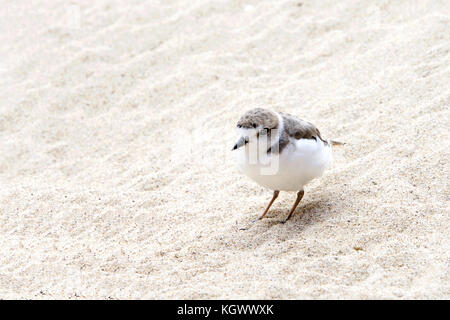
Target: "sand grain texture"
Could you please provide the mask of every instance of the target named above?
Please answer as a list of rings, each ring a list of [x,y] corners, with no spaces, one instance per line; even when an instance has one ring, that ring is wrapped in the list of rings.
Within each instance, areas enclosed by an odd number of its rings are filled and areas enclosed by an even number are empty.
[[[209,1],[104,1],[87,1],[16,1],[3,4],[0,10],[0,298],[98,298],[103,299],[156,298],[397,298],[450,298],[449,202],[450,8],[448,1]],[[245,230],[238,230],[260,215],[272,194],[238,173],[230,149],[235,142],[235,124],[245,109],[264,107],[294,114],[317,124],[324,137],[344,141],[347,145],[335,149],[335,162],[322,178],[311,183],[293,218],[285,225],[279,224],[294,201],[295,193],[282,193],[266,219]]]

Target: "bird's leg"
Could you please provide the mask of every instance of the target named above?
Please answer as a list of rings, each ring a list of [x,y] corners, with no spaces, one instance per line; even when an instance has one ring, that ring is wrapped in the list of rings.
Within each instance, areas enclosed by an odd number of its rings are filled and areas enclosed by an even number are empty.
[[[288,221],[294,212],[296,208],[301,200],[304,194],[304,192],[305,191],[301,190],[297,193],[297,198],[293,206],[290,211],[288,217],[282,222],[284,223]]]
[[[257,219],[252,222],[255,222],[262,219],[267,213],[269,210],[271,206],[275,200],[278,196],[279,195],[279,191],[277,190],[275,190],[272,198],[270,202],[262,215]]]

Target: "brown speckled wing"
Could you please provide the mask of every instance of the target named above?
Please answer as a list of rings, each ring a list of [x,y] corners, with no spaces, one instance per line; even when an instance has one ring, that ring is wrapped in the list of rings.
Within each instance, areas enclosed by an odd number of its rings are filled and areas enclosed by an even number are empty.
[[[279,147],[279,151],[280,153],[287,144],[288,144],[290,139],[297,139],[295,140],[304,139],[318,139],[322,140],[326,144],[328,143],[321,137],[320,130],[311,123],[298,118],[292,115],[284,113],[280,113],[283,119],[284,127],[284,131],[280,138]]]

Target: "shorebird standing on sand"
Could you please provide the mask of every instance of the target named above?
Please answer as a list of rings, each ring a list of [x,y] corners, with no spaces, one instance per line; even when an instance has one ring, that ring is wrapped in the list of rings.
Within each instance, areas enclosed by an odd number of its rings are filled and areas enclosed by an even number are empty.
[[[237,150],[236,156],[239,169],[253,180],[262,186],[274,190],[273,196],[264,212],[255,222],[263,218],[281,191],[298,191],[296,200],[287,217],[283,222],[289,220],[304,195],[304,186],[316,177],[320,177],[332,160],[332,151],[331,144],[340,144],[342,143],[323,140],[319,131],[314,125],[289,114],[259,108],[247,111],[238,121],[237,126],[240,137],[232,150]]]

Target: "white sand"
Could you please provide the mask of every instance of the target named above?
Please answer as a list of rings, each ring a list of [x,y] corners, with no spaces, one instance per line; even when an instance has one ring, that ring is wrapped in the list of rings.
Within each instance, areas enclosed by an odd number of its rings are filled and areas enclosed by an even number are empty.
[[[449,186],[450,62],[450,6],[448,1],[224,1],[101,1],[94,1],[7,1],[0,10],[0,298],[335,298],[450,298]],[[240,229],[260,214],[273,194],[237,172],[230,150],[236,139],[235,124],[245,110],[260,106],[294,114],[317,124],[324,136],[348,143],[336,149],[334,166],[309,186],[295,216],[285,225],[280,224],[295,199],[295,193],[282,193],[267,218],[244,231]]]

